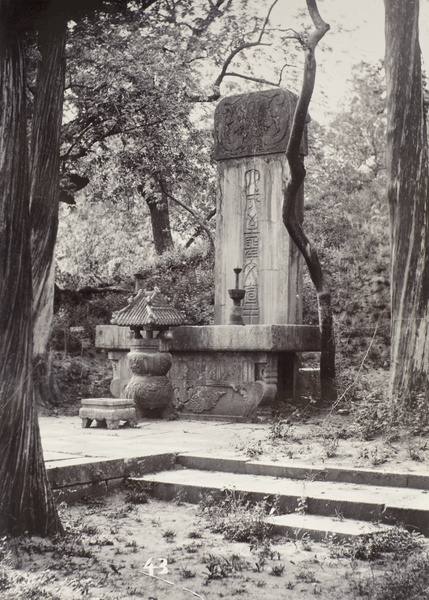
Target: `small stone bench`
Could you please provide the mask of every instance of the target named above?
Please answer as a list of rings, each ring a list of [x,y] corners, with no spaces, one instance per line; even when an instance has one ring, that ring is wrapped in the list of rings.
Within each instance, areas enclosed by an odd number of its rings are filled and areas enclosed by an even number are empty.
[[[110,398],[91,398],[87,399],[82,399],[82,406],[79,411],[79,417],[82,419],[82,428],[89,428],[94,420],[97,422],[97,426],[102,426],[106,425],[108,429],[118,429],[120,421],[125,421],[131,427],[136,427],[137,423],[137,418],[135,406],[132,399]]]

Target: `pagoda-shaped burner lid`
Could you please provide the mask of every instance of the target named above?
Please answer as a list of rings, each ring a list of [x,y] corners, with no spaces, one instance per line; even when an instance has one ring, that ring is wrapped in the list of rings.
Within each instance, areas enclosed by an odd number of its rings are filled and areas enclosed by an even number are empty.
[[[171,326],[177,326],[183,324],[184,320],[183,314],[178,310],[171,306],[163,295],[157,290],[151,291],[139,290],[127,306],[112,314],[111,323],[121,326],[127,326],[136,331],[140,329],[153,330],[159,330],[166,329]]]

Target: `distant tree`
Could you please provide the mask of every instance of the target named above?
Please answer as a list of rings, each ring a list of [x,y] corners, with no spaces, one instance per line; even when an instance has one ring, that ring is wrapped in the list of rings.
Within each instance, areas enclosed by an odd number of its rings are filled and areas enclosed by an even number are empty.
[[[321,187],[329,187],[332,193],[333,189],[349,193],[362,187],[366,182],[378,179],[384,186],[386,169],[385,159],[386,111],[386,89],[384,65],[380,62],[376,64],[360,63],[352,67],[351,88],[345,101],[342,110],[334,114],[328,125],[321,125],[313,121],[309,127],[309,147],[312,149],[306,162],[310,167],[305,189],[314,184],[319,191]]]
[[[407,403],[415,393],[424,393],[429,401],[429,209],[428,146],[419,36],[419,1],[385,0],[385,14],[386,48],[385,61],[387,84],[387,150],[388,196],[390,211],[392,332],[391,341],[391,396],[399,405]]]
[[[385,155],[386,143],[386,86],[383,65],[379,62],[375,64],[360,63],[352,68],[349,91],[340,111],[333,113],[328,124],[320,124],[313,120],[308,126],[309,154],[305,162],[306,167],[304,225],[309,238],[316,241],[318,250],[331,290],[335,317],[336,357],[337,366],[345,374],[350,366],[359,367],[365,355],[365,366],[388,368],[390,345],[389,258],[390,253]],[[305,311],[307,319],[313,323],[317,321],[317,308],[313,299],[309,282],[305,277]]]
[[[365,233],[371,235],[372,243],[376,241],[372,234],[378,236],[378,244],[388,244],[388,210],[386,190],[386,85],[383,65],[379,63],[372,65],[361,63],[353,67],[350,92],[342,110],[334,115],[330,123],[324,126],[312,120],[308,129],[310,153],[306,160],[307,175],[305,182],[306,205],[305,210],[306,227],[314,240],[317,235],[319,248],[339,248],[359,260],[355,243],[360,241],[363,261],[368,262],[362,251],[367,237]]]

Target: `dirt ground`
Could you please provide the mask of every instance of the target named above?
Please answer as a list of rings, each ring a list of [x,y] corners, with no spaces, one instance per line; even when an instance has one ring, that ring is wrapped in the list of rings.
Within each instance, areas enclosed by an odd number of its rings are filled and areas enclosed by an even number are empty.
[[[68,533],[64,539],[53,541],[37,538],[26,540],[2,540],[0,544],[0,590],[2,600],[74,600],[84,598],[95,600],[177,600],[197,598],[208,600],[237,597],[249,600],[278,600],[319,598],[329,600],[351,598],[426,599],[429,595],[393,595],[389,587],[400,569],[402,573],[419,571],[426,578],[424,585],[429,584],[428,546],[407,553],[406,557],[395,553],[383,553],[371,562],[348,555],[350,547],[330,541],[318,544],[308,539],[271,539],[252,548],[252,544],[226,541],[222,533],[212,533],[208,519],[200,508],[178,502],[166,503],[151,499],[143,504],[127,502],[127,491],[120,491],[102,500],[89,499],[84,503],[61,507],[61,514]]]
[[[301,415],[298,410],[278,420],[270,418],[258,428],[244,437],[239,436],[229,449],[236,453],[254,460],[287,461],[297,465],[304,464],[308,465],[329,466],[339,465],[343,468],[365,468],[392,471],[429,473],[429,445],[427,433],[414,432],[408,428],[398,426],[381,432],[377,431],[377,419],[364,413],[361,419],[347,411],[340,413],[327,410],[317,412],[309,416]]]
[[[383,548],[371,539],[345,544],[329,539],[319,544],[307,538],[269,538],[259,542],[234,542],[226,540],[223,532],[213,533],[211,522],[201,507],[176,502],[166,503],[149,498],[147,503],[129,502],[128,491],[124,489],[104,499],[88,499],[83,503],[60,506],[61,516],[67,532],[65,538],[57,540],[34,539],[0,539],[0,597],[4,600],[75,600],[85,598],[93,600],[169,600],[234,598],[278,600],[320,598],[324,600],[364,599],[379,600],[429,600],[429,540],[419,540],[420,547],[413,548],[414,542],[401,534]],[[378,431],[384,416],[370,398],[361,415],[346,401],[335,411],[310,411],[294,407],[277,418],[261,417],[249,435],[235,438],[227,450],[253,460],[290,461],[296,464],[332,465],[428,473],[429,446],[425,432],[397,426]]]

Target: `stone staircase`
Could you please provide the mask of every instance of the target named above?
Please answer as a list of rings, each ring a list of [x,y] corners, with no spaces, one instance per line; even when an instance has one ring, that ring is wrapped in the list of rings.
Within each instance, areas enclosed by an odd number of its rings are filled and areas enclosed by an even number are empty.
[[[429,476],[409,473],[394,473],[364,469],[350,469],[335,467],[298,466],[290,463],[267,462],[201,455],[178,454],[172,469],[129,478],[146,489],[156,498],[169,501],[179,498],[183,502],[198,503],[206,494],[219,495],[226,489],[244,493],[250,499],[261,500],[267,497],[276,498],[277,514],[269,518],[277,532],[296,536],[306,533],[315,539],[322,539],[329,535],[334,535],[339,539],[375,532],[396,524],[400,524],[429,537]]]

